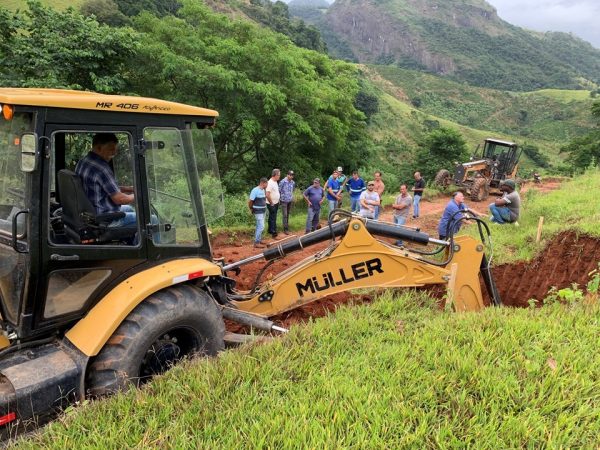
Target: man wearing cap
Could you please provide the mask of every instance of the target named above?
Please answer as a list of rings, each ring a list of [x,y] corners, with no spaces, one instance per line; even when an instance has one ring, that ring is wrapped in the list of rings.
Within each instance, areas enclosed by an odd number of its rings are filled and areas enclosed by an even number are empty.
[[[516,185],[513,179],[502,180],[500,184],[500,189],[503,193],[502,197],[495,200],[495,202],[489,205],[489,209],[492,215],[491,220],[492,222],[500,224],[511,223],[517,223],[520,215],[520,208],[521,200],[517,191],[515,190]]]
[[[320,184],[320,178],[315,178],[312,185],[304,191],[303,196],[308,205],[306,226],[305,229],[305,233],[308,233],[317,229],[319,222],[321,206],[324,200],[324,191]]]
[[[337,169],[338,173],[338,180],[340,184],[340,195],[341,195],[348,181],[348,177],[343,173],[343,168],[339,165]],[[342,200],[344,200],[340,197],[337,204],[337,208],[342,208]]]
[[[295,187],[294,176],[294,170],[289,170],[286,177],[279,182],[280,202],[282,211],[282,215],[284,234],[289,235],[289,228],[288,224],[293,198],[293,191]]]
[[[367,184],[367,190],[361,193],[360,198],[360,215],[363,217],[377,220],[376,215],[377,208],[380,204],[380,198],[378,194],[375,190],[375,182],[370,180]]]

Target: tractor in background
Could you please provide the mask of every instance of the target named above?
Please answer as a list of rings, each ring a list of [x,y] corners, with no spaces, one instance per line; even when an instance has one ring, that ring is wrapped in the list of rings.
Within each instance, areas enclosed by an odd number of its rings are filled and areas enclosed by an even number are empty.
[[[515,178],[518,168],[521,151],[516,143],[490,138],[484,141],[483,151],[479,153],[479,145],[468,163],[456,163],[453,178],[448,170],[443,169],[438,172],[435,178],[436,186],[447,187],[453,184],[459,188],[465,190],[472,201],[483,201],[491,194],[500,194],[499,185],[502,180]]]

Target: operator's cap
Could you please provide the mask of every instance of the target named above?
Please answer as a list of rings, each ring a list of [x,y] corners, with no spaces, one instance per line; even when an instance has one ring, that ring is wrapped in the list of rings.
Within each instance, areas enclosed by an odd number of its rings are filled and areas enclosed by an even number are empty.
[[[319,178],[315,178],[313,181],[313,183],[318,182],[316,183],[320,183],[320,179]]]
[[[513,189],[514,190],[516,186],[515,181],[511,179],[506,179],[501,182],[501,185],[506,185]]]
[[[293,170],[289,170],[287,174],[290,175],[294,175],[294,171]]]
[[[337,169],[338,172],[343,172],[343,168],[340,166],[338,166]]]

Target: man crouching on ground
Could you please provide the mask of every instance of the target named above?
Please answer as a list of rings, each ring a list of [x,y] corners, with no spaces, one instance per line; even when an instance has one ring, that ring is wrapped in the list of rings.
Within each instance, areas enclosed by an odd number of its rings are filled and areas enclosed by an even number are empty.
[[[519,195],[515,188],[515,184],[514,180],[509,179],[501,181],[500,185],[500,189],[503,193],[502,197],[495,200],[495,202],[489,205],[489,209],[492,215],[491,220],[492,222],[500,224],[511,223],[516,223],[520,215],[520,206],[521,200]]]

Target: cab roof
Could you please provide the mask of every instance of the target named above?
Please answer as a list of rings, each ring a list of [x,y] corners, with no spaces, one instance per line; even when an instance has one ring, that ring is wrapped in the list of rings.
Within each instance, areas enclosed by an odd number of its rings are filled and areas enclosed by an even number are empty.
[[[484,140],[487,142],[495,143],[507,146],[516,146],[517,144],[513,142],[501,140],[493,138],[488,138]]]
[[[218,112],[214,110],[157,99],[131,96],[111,95],[100,94],[96,92],[55,89],[23,88],[0,88],[0,104],[76,109],[139,113],[218,117]]]

